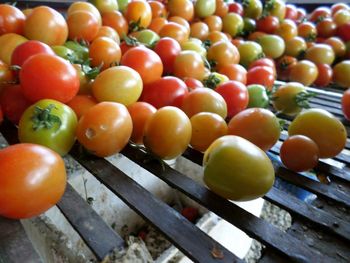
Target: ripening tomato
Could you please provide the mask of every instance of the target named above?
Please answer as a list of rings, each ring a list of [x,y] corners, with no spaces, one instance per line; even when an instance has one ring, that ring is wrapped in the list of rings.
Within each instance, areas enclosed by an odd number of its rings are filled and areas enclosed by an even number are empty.
[[[91,13],[87,11],[73,11],[67,18],[67,22],[69,33],[69,39],[72,40],[78,40],[76,41],[84,40],[88,42],[90,42],[96,37],[99,30],[100,26],[98,19]]]
[[[224,198],[236,201],[248,201],[262,196],[268,192],[273,185],[275,176],[273,166],[269,158],[263,151],[247,140],[238,136],[227,135],[219,138],[212,143],[206,151],[203,158],[204,174],[204,182],[211,190]]]
[[[304,39],[298,36],[295,37],[287,41],[286,42],[285,55],[286,55],[294,57],[298,57],[304,53],[306,51],[307,47],[306,43]]]
[[[121,50],[119,46],[116,42],[109,38],[105,37],[99,37],[95,39],[94,39],[91,44],[89,48],[89,56],[91,60],[91,65],[95,67],[101,66],[101,69],[104,70],[119,63],[121,58]]]
[[[311,42],[315,40],[317,35],[317,31],[316,27],[313,23],[309,22],[303,22],[298,25],[298,36],[303,37],[307,42]]]
[[[262,47],[257,43],[251,41],[247,41],[238,46],[238,50],[240,54],[240,64],[247,68],[252,62],[258,59],[262,56]]]
[[[338,27],[349,22],[350,22],[350,10],[348,9],[341,9],[343,10],[338,10],[333,16],[333,20],[337,26]]]
[[[261,46],[265,55],[270,58],[275,59],[283,55],[285,50],[285,43],[283,39],[280,36],[276,35],[268,35],[268,34],[259,38],[258,42]]]
[[[342,109],[344,116],[347,120],[350,120],[350,89],[346,90],[343,94],[341,104],[342,102]]]
[[[159,34],[160,31],[164,25],[168,23],[168,20],[166,18],[162,17],[155,17],[157,18],[153,18],[148,28],[149,29],[156,33],[157,34]]]
[[[27,99],[33,102],[43,99],[53,99],[65,103],[71,100],[76,95],[79,90],[79,77],[74,67],[67,61],[57,56],[48,54],[37,54],[27,59],[23,65],[19,75],[20,79],[21,87],[23,93]]]
[[[171,76],[167,76],[159,79],[145,86],[143,90],[141,100],[151,104],[158,109],[165,106],[175,106],[179,108],[182,106],[183,101],[185,97],[188,93],[187,85],[180,79],[176,77]]]
[[[17,46],[29,40],[26,39],[26,38],[20,35],[13,33],[9,33],[0,36],[0,47],[1,45],[0,54],[0,60],[6,64],[11,66],[11,57],[14,50]]]
[[[304,135],[310,138],[318,145],[320,158],[331,158],[339,154],[344,148],[346,143],[347,137],[347,133],[345,128],[343,124],[333,115],[327,111],[322,109],[309,109],[300,113],[291,123],[289,127],[288,132],[290,136],[299,134]]]
[[[209,16],[204,19],[203,22],[207,24],[209,31],[209,32],[216,31],[221,31],[222,29],[223,23],[221,17],[220,17],[216,15],[211,15],[213,16]]]
[[[211,31],[213,32],[209,32],[207,40],[208,40],[212,43],[214,43],[222,40],[227,41],[229,41],[228,37],[223,33],[219,31]]]
[[[30,57],[36,54],[44,53],[47,54],[55,55],[55,54],[51,48],[46,44],[42,42],[34,40],[30,40],[23,43],[16,47],[12,54],[11,59],[11,65],[15,65],[22,66],[25,61]]]
[[[39,6],[35,7],[25,20],[24,29],[24,36],[30,39],[34,40],[38,40],[45,43],[49,45],[63,45],[67,39],[68,35],[68,27],[66,22],[63,16],[57,11],[49,7],[45,6]]]
[[[188,39],[189,35],[189,30],[185,27],[177,23],[173,22],[169,22],[164,25],[159,32],[159,36],[162,37],[170,37],[174,39],[180,43],[180,44]]]
[[[229,13],[222,18],[223,24],[223,32],[227,33],[231,36],[234,37],[243,30],[244,23],[242,17],[239,15],[235,13]]]
[[[101,26],[95,38],[102,37],[106,37],[110,38],[116,42],[118,44],[120,44],[120,38],[116,30],[111,27],[107,26]]]
[[[151,8],[152,14],[152,19],[159,17],[167,17],[167,12],[166,8],[164,4],[158,1],[148,1],[149,4]]]
[[[72,3],[67,10],[67,17],[69,17],[71,13],[75,12],[76,11],[85,11],[89,12],[95,16],[97,18],[99,26],[103,25],[102,24],[102,20],[101,15],[98,9],[92,4],[88,2],[78,1]]]
[[[317,144],[311,139],[305,136],[301,135],[294,135],[285,140],[282,145],[280,151],[280,157],[282,162],[287,168],[296,172],[302,172],[307,171],[313,169],[317,165],[319,157],[319,150]]]
[[[253,143],[264,151],[269,150],[278,140],[280,136],[280,125],[278,120],[276,116],[270,111],[266,109],[260,108],[250,108],[240,112],[236,115],[229,121],[228,128],[228,134],[240,136],[248,140]]]
[[[317,79],[318,73],[317,67],[313,62],[306,60],[301,60],[291,67],[290,70],[289,79],[292,81],[301,83],[306,86],[308,86],[312,84]]]
[[[279,21],[277,17],[270,15],[268,16],[262,17],[257,21],[256,26],[257,31],[266,32],[264,33],[272,34],[276,31],[279,26]]]
[[[255,19],[259,18],[261,16],[263,8],[262,4],[260,0],[248,0],[250,1],[245,1],[247,2],[243,5],[244,9],[244,13],[243,11],[245,17],[247,17]]]
[[[183,26],[188,34],[190,33],[190,25],[188,21],[180,16],[172,16],[168,18],[168,22],[173,22],[179,25]]]
[[[123,15],[123,14],[118,11],[112,11],[110,12],[106,12],[102,14],[102,24],[105,26],[109,26],[116,30],[120,38],[124,39],[124,34],[125,36],[128,34],[129,26],[127,21]]]
[[[156,52],[152,50],[145,47],[139,46],[141,47],[136,47],[132,48],[125,53],[122,57],[121,61],[121,65],[127,66],[137,71],[140,75],[142,79],[144,86],[155,81],[161,77],[163,72],[163,65],[161,59]]]
[[[217,114],[208,112],[203,112],[193,115],[190,119],[192,127],[192,134],[190,144],[193,148],[199,151],[204,152],[210,145],[214,141],[218,138],[227,134],[227,125],[225,121],[222,117]]]
[[[315,45],[311,47],[306,50],[305,58],[315,63],[316,64],[326,64],[330,65],[334,62],[335,56],[333,49],[328,45],[324,44],[315,44]]]
[[[200,18],[204,18],[214,14],[216,9],[216,1],[214,0],[198,0],[194,3],[195,15],[196,17]]]
[[[194,6],[191,0],[169,0],[167,6],[170,16],[179,16],[184,18],[185,20],[190,21],[193,19],[194,15]]]
[[[284,55],[286,56],[282,56],[279,60],[278,58],[276,65],[277,71],[277,76],[279,80],[285,81],[289,80],[290,70],[297,62],[297,59],[294,57],[290,57],[292,56]]]
[[[185,78],[184,81],[189,91],[190,91],[197,88],[204,87],[203,83],[200,81],[194,78]]]
[[[146,124],[157,110],[157,109],[150,104],[146,102],[136,102],[134,103],[129,105],[127,108],[132,119],[133,127],[132,134],[130,140],[133,142],[137,144],[143,144],[143,139],[145,132]]]
[[[196,38],[190,38],[190,39],[186,41],[181,43],[181,48],[183,51],[186,50],[191,50],[196,52],[202,56],[204,58],[208,57],[207,56],[207,51],[205,47],[203,46],[203,42],[200,40]]]
[[[1,91],[0,96],[0,103],[4,116],[14,124],[18,124],[21,117],[23,113],[32,103],[27,99],[26,99],[22,93],[20,85],[9,85],[4,87]]]
[[[325,19],[331,17],[331,12],[330,8],[320,6],[322,7],[318,7],[311,12],[309,17],[309,21],[317,23],[316,22],[321,19]]]
[[[337,64],[333,67],[333,81],[344,88],[346,88],[350,87],[350,77],[349,79],[350,73],[350,60],[344,60]]]
[[[8,64],[6,64],[0,60],[0,93],[1,91],[1,87],[8,84],[9,83],[13,81],[14,81],[15,76],[14,72],[13,72]]]
[[[141,77],[138,72],[131,68],[126,66],[114,66],[100,73],[96,78],[92,85],[92,92],[94,96],[99,102],[106,101],[118,102],[127,106],[137,101],[141,94],[143,86]]]
[[[331,46],[335,54],[335,57],[338,58],[345,56],[346,52],[346,47],[344,43],[340,38],[336,37],[330,37],[324,41],[324,44]]]
[[[337,26],[333,21],[331,18],[325,18],[325,19],[317,23],[316,28],[319,37],[325,37],[323,38],[331,37],[335,35]]]
[[[98,103],[96,99],[90,95],[84,94],[82,95],[77,95],[71,100],[67,103],[66,103],[75,113],[78,119],[90,108]]]
[[[190,27],[190,37],[196,38],[201,40],[205,40],[208,36],[209,32],[209,28],[207,24],[203,22],[194,22],[196,23],[192,23]]]
[[[224,99],[220,94],[213,90],[208,88],[198,88],[193,90],[185,97],[183,102],[182,109],[190,118],[194,115],[201,112],[211,112],[220,115],[224,120],[227,116],[227,107],[226,103]]]
[[[226,41],[220,41],[211,45],[208,50],[207,57],[208,60],[215,63],[216,66],[219,67],[224,66],[230,64],[237,64],[240,60],[240,55],[237,48],[230,42]]]
[[[128,4],[124,13],[124,15],[128,22],[130,27],[131,27],[132,31],[136,31],[141,28],[146,28],[150,25],[152,18],[152,10],[148,2],[143,0],[133,0]]]
[[[32,144],[17,144],[15,145],[6,147],[5,149],[0,150],[0,168],[2,172],[0,176],[0,215],[6,217],[14,219],[21,219],[34,217],[39,215],[55,205],[61,198],[65,190],[67,178],[64,161],[57,153],[43,146]],[[30,200],[30,202],[24,202],[24,200]]]
[[[197,52],[189,50],[185,50],[187,51],[181,51],[177,56],[175,60],[174,67],[174,75],[178,77],[183,79],[187,77],[191,77],[202,81],[205,75],[205,66],[202,58]]]
[[[327,64],[317,64],[318,72],[318,76],[316,80],[314,81],[314,85],[318,87],[325,87],[331,83],[333,76],[333,70],[331,66]]]
[[[287,4],[286,7],[285,19],[292,19],[290,20],[296,21],[298,17],[298,15],[297,11],[296,6],[291,4]]]
[[[162,159],[172,159],[177,157],[185,151],[189,144],[191,139],[192,129],[190,120],[183,111],[175,107],[167,106],[160,109],[155,113],[152,116],[147,123],[143,140],[146,147],[152,153]]]
[[[240,82],[231,80],[231,81],[226,82],[217,86],[215,90],[217,92],[223,97],[226,103],[227,107],[227,118],[231,118],[246,108],[248,104],[249,100],[249,96],[248,91],[245,85]]]
[[[0,18],[1,16],[0,25],[0,36],[4,34],[11,33],[15,33],[21,35],[23,34],[25,15],[16,7],[12,5],[6,4],[0,4]]]
[[[273,86],[275,79],[274,72],[272,68],[267,66],[257,66],[248,70],[247,75],[247,85],[254,84],[259,84],[265,86],[266,90],[271,90]]]
[[[126,107],[122,104],[115,102],[100,102],[88,110],[79,120],[76,132],[77,139],[88,151],[97,156],[102,157],[110,156],[119,152],[123,149],[130,139],[132,131],[132,120]]]
[[[218,67],[218,73],[220,73],[227,76],[230,80],[237,81],[242,82],[240,83],[246,84],[247,80],[247,70],[242,66],[238,64],[228,64],[226,65],[225,65]]]
[[[229,8],[225,0],[216,0],[216,7],[214,15],[221,17],[223,17],[229,12]]]
[[[101,14],[106,13],[104,12],[118,11],[119,6],[118,5],[118,1],[116,0],[90,0],[91,3],[98,9]]]
[[[297,36],[298,34],[298,29],[295,22],[292,20],[288,19],[284,19],[280,24],[279,28],[275,31],[275,34],[279,35],[281,37],[286,41],[287,41]]]

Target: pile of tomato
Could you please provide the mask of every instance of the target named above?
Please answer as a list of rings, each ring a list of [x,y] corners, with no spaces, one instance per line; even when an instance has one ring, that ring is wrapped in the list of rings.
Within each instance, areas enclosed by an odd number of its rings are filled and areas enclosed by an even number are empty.
[[[62,156],[66,155],[77,141],[86,151],[99,157],[106,157],[120,152],[128,143],[141,148],[156,158],[165,160],[179,157],[189,146],[204,153],[204,181],[211,190],[230,200],[249,200],[262,196],[272,187],[274,180],[274,169],[266,153],[279,140],[282,126],[273,111],[296,117],[287,130],[290,136],[281,146],[281,158],[286,167],[297,172],[310,170],[316,166],[319,158],[332,158],[345,148],[347,135],[344,125],[331,114],[321,109],[302,110],[308,107],[307,99],[312,96],[305,87],[314,85],[320,88],[335,84],[345,89],[350,86],[350,46],[350,7],[341,3],[329,7],[319,7],[308,15],[304,10],[277,0],[265,1],[264,5],[258,0],[245,0],[240,3],[221,0],[170,0],[166,1],[124,0],[94,0],[90,2],[75,2],[62,14],[46,5],[23,10],[7,4],[0,4],[0,121],[4,118],[18,126],[19,144],[0,150],[0,215],[12,218],[26,218],[40,214],[59,201],[65,189],[66,177]],[[342,101],[345,118],[350,118],[350,91],[346,91]],[[274,82],[278,79],[289,82],[277,87]]]

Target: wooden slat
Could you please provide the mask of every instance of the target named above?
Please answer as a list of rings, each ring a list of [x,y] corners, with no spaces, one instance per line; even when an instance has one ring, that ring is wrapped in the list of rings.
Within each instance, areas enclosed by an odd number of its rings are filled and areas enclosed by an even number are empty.
[[[7,219],[0,216],[0,263],[16,263],[20,262],[27,263],[38,263],[42,262],[42,261],[32,245],[24,230],[23,226],[21,225],[20,221],[16,220]]]
[[[208,263],[221,262],[225,262],[229,263],[236,262],[244,262],[237,257],[190,222],[169,206],[153,196],[153,195],[134,181],[124,173],[104,159],[91,156],[86,156],[82,159],[77,146],[70,153],[76,160],[122,200],[127,204],[141,216],[153,225],[159,230],[176,246],[186,255],[195,262],[204,262]],[[212,252],[215,247],[224,254],[222,259],[213,257]]]
[[[285,234],[280,230],[276,228],[262,219],[258,218],[231,202],[219,196],[168,166],[163,170],[161,166],[155,162],[149,162],[145,163],[142,161],[146,158],[146,154],[127,145],[121,153],[145,169],[159,177],[171,186],[177,189],[191,198],[209,209],[224,219],[241,229],[249,235],[263,243],[267,246],[276,249],[280,253],[288,257],[294,261],[305,261],[309,259],[314,262],[320,262],[322,257],[318,252],[311,249],[307,249],[301,245],[301,242],[292,237]]]

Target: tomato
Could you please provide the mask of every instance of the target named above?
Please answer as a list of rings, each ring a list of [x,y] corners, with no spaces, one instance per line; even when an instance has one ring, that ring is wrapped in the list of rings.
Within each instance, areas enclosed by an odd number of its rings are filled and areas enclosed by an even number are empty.
[[[197,88],[202,87],[204,87],[202,82],[196,79],[192,78],[185,78],[184,81],[189,91],[190,91]]]
[[[39,145],[31,144],[18,144],[6,147],[5,149],[0,150],[0,168],[2,172],[0,178],[0,215],[6,217],[14,219],[21,219],[34,217],[39,215],[55,205],[61,198],[65,190],[67,178],[64,161],[58,154],[47,148]]]
[[[99,11],[102,14],[106,12],[118,11],[119,7],[118,5],[118,1],[116,0],[89,0]]]
[[[14,6],[7,4],[0,4],[0,18],[1,16],[0,25],[0,36],[4,34],[11,33],[15,33],[20,35],[23,34],[24,23],[25,19],[25,15],[19,9]]]
[[[101,26],[95,38],[102,37],[106,37],[110,38],[116,42],[118,44],[120,44],[120,38],[116,30],[111,27],[107,26]]]
[[[277,75],[279,80],[283,80],[284,81],[289,80],[290,70],[297,62],[297,59],[294,57],[289,56],[285,55],[286,56],[283,56],[279,59],[278,60],[276,66],[278,75],[277,73]]]
[[[167,12],[166,8],[164,4],[158,1],[148,1],[149,4],[151,8],[152,14],[152,18],[161,17],[167,17]]]
[[[307,13],[305,9],[299,7],[298,9],[297,7],[297,13],[298,15],[297,20],[299,21],[303,21],[306,17],[306,13]]]
[[[181,51],[177,56],[175,60],[174,67],[174,75],[178,77],[183,79],[187,77],[191,77],[199,80],[203,80],[205,73],[205,68],[204,63],[202,58],[199,54],[194,51],[186,50],[188,51]]]
[[[143,139],[145,132],[146,124],[157,110],[157,109],[150,104],[146,102],[135,102],[127,107],[127,108],[132,119],[133,127],[132,134],[130,140],[135,143],[138,144],[143,144]]]
[[[337,26],[338,27],[349,22],[350,22],[350,10],[348,9],[344,9],[337,11],[333,16],[333,20]]]
[[[64,103],[70,101],[77,93],[79,89],[79,77],[76,70],[74,68],[69,62],[55,55],[43,54],[38,54],[27,59],[23,65],[19,75],[20,79],[21,87],[23,93],[27,99],[33,102],[47,98],[57,100]]]
[[[152,10],[148,2],[147,1],[139,0],[133,0],[128,4],[124,13],[124,15],[127,20],[132,31],[137,31],[142,28],[146,28],[150,25],[152,18]]]
[[[194,4],[195,13],[196,17],[203,18],[207,17],[214,14],[216,9],[216,1],[214,0],[197,0]]]
[[[170,76],[166,76],[168,77],[163,77],[150,84],[146,85],[143,90],[141,100],[149,103],[158,109],[165,106],[175,106],[180,108],[186,95],[188,94],[188,90],[186,84],[180,79]]]
[[[350,32],[349,34],[350,26],[350,22],[348,22],[343,24],[339,26],[338,26],[336,34],[344,41],[346,41],[344,42],[350,41]]]
[[[298,36],[303,37],[307,42],[311,42],[314,41],[317,35],[317,30],[314,24],[310,22],[303,22],[298,25]]]
[[[186,50],[191,50],[196,52],[201,55],[202,58],[206,58],[207,55],[207,51],[205,47],[204,46],[202,41],[196,38],[190,38],[190,39],[186,41],[181,43],[181,48],[183,51]]]
[[[312,62],[307,60],[301,60],[291,67],[290,71],[290,75],[289,77],[291,81],[293,81],[301,83],[306,86],[308,86],[312,84],[317,78],[318,74],[318,70],[316,65]]]
[[[313,22],[317,22],[318,20],[331,17],[331,12],[330,8],[320,6],[322,7],[318,7],[311,12],[309,17],[309,21]]]
[[[84,40],[89,42],[93,40],[97,35],[100,25],[98,19],[91,13],[87,11],[74,11],[69,15],[67,19],[67,23],[69,31],[69,39],[74,40]]]
[[[169,0],[167,6],[170,16],[178,16],[182,17],[188,21],[190,21],[193,19],[194,15],[194,6],[191,0]]]
[[[34,40],[30,40],[30,41],[25,42],[16,47],[12,54],[11,59],[11,65],[15,65],[22,66],[23,63],[30,57],[36,54],[43,53],[47,54],[56,55],[55,54],[51,48],[46,44],[39,41]]]
[[[135,102],[138,100],[141,94],[143,86],[141,77],[138,72],[133,69],[129,67],[123,66],[116,66],[108,69],[100,73],[96,78],[92,85],[92,92],[94,96],[99,102],[106,101],[111,101],[120,103],[126,105],[126,106]]]
[[[270,67],[273,71],[275,77],[276,75],[276,69],[274,60],[270,58],[268,58],[264,57],[266,58],[261,58],[257,60],[256,60],[249,65],[249,69],[260,66],[265,66]]]
[[[243,16],[243,8],[242,4],[237,2],[232,2],[234,3],[230,3],[228,4],[229,10],[229,12],[231,12],[241,15],[239,16]]]
[[[18,124],[19,121],[23,113],[31,104],[31,102],[26,99],[22,93],[21,88],[19,85],[8,85],[10,86],[5,86],[2,90],[0,94],[0,103],[4,116],[14,124]]]
[[[302,38],[297,36],[287,41],[286,44],[285,55],[291,56],[294,57],[298,57],[301,55],[306,51],[307,47],[305,40]]]
[[[276,35],[265,35],[261,37],[260,37],[258,41],[258,42],[261,46],[265,55],[268,57],[275,59],[283,55],[285,50],[285,44],[284,40],[280,37]]]
[[[314,83],[315,86],[320,87],[325,87],[331,83],[333,76],[333,71],[331,66],[327,64],[317,64],[318,73],[319,73],[317,78]]]
[[[227,33],[231,36],[234,37],[243,30],[244,24],[243,20],[241,16],[235,13],[229,13],[222,18],[223,24],[223,32]]]
[[[295,5],[289,4],[287,4],[286,7],[285,19],[290,19],[294,21],[296,21],[298,17],[297,9]]]
[[[344,116],[347,120],[350,120],[350,89],[346,90],[343,94],[341,104],[342,102],[342,109]]]
[[[190,144],[196,150],[204,152],[210,145],[214,141],[218,138],[227,134],[227,125],[224,119],[220,116],[214,113],[207,112],[204,112],[193,115],[190,120],[192,127],[192,134]]]
[[[124,38],[128,33],[129,27],[128,23],[124,16],[118,11],[114,11],[110,12],[106,12],[102,14],[102,24],[105,26],[109,26],[116,30],[120,38]]]
[[[110,156],[119,152],[123,149],[130,139],[132,132],[132,120],[126,107],[122,104],[114,102],[101,102],[90,108],[79,120],[76,132],[77,139],[88,151],[97,156],[102,157]]]
[[[211,31],[213,32],[209,32],[207,40],[208,40],[212,43],[214,43],[222,40],[229,41],[228,37],[223,33],[219,31]]]
[[[190,33],[190,25],[188,21],[182,17],[180,16],[172,16],[168,18],[168,22],[173,22],[179,25],[183,26],[188,34]]]
[[[169,22],[162,27],[159,33],[160,37],[170,37],[174,39],[180,43],[180,44],[188,39],[189,35],[189,31],[183,26],[177,23],[173,22]]]
[[[85,11],[89,12],[94,15],[94,16],[98,21],[98,25],[101,26],[102,24],[102,20],[101,15],[98,9],[92,4],[87,2],[78,1],[72,3],[67,10],[67,17],[69,17],[71,13],[72,13],[76,11]]]
[[[331,18],[325,18],[325,19],[317,23],[316,27],[317,33],[318,31],[318,36],[326,38],[335,35],[337,26],[333,21]]]
[[[248,70],[247,75],[247,85],[254,84],[259,84],[265,86],[266,90],[271,90],[275,80],[273,68],[266,66],[258,66],[252,68]]]
[[[269,98],[266,91],[265,87],[261,85],[258,84],[255,84],[247,86],[248,94],[249,99],[247,107],[250,108],[267,108],[267,107],[269,103]]]
[[[11,64],[11,57],[14,50],[17,46],[27,41],[28,40],[24,37],[20,35],[13,33],[9,33],[0,36],[0,47],[1,45],[0,54],[0,60],[6,64],[9,65]]]
[[[1,87],[13,81],[14,81],[15,76],[14,72],[9,68],[11,67],[0,60],[0,90],[1,92]]]
[[[280,24],[279,28],[275,31],[275,34],[279,35],[281,37],[286,41],[287,41],[297,36],[298,34],[298,29],[295,22],[292,20],[288,19],[284,19]]]
[[[168,20],[166,18],[162,17],[157,17],[152,19],[151,23],[148,28],[149,29],[158,34],[159,34],[160,31],[164,25],[168,23]]]
[[[258,59],[262,56],[262,47],[257,43],[251,41],[247,41],[238,46],[238,50],[240,54],[240,64],[247,68],[252,62]]]
[[[73,110],[69,107],[57,101],[48,99],[44,99],[37,102],[25,110],[19,122],[18,134],[20,142],[25,143],[33,143],[45,146],[55,151],[61,155],[66,155],[72,147],[75,141],[75,131],[77,124],[77,118]]]
[[[167,74],[172,73],[174,68],[174,64],[176,57],[180,52],[181,51],[181,47],[179,43],[175,40],[171,38],[167,37],[164,37],[157,42],[154,48],[154,51],[158,54],[162,61],[164,69],[164,73]]]
[[[349,10],[349,6],[347,4],[343,3],[336,3],[332,5],[331,8],[331,12],[332,16],[338,11],[344,9]]]
[[[344,43],[340,38],[336,37],[330,37],[324,41],[324,44],[331,46],[335,54],[336,58],[342,57],[345,56],[346,52],[346,47]]]
[[[349,79],[350,73],[350,60],[345,60],[337,64],[333,67],[333,81],[344,88],[348,88],[350,85],[350,77]]]
[[[244,13],[243,11],[245,17],[247,17],[255,19],[259,18],[261,16],[263,7],[261,1],[259,0],[247,0],[243,2]]]
[[[314,46],[307,49],[306,51],[305,58],[315,63],[316,64],[326,64],[331,65],[335,59],[335,55],[333,50],[329,45],[323,44],[315,44]]]
[[[183,111],[175,107],[168,106],[160,109],[151,117],[147,123],[143,140],[146,147],[150,152],[162,159],[172,159],[177,157],[185,151],[191,139],[192,129],[190,120]]]
[[[182,109],[190,118],[194,115],[201,112],[211,112],[220,115],[224,120],[227,116],[227,106],[224,98],[220,94],[215,91],[208,88],[198,88],[193,90],[185,97],[183,102]]]
[[[302,135],[294,135],[285,140],[282,145],[280,151],[280,157],[282,162],[287,168],[296,172],[302,172],[307,171],[312,169],[317,166],[319,155],[319,150],[317,145],[314,141],[307,137]]]
[[[228,135],[230,136],[224,136],[214,141],[206,151],[203,158],[204,174],[204,182],[212,191],[225,198],[236,201],[248,201],[262,196],[268,192],[273,185],[275,176],[273,166],[267,155],[260,149],[250,142],[243,138],[236,136]]]
[[[251,108],[242,111],[236,115],[229,121],[228,128],[228,134],[240,136],[248,140],[256,145],[264,151],[268,150],[278,141],[280,134],[280,125],[276,116],[270,111],[266,109],[260,108]]]
[[[347,135],[346,129],[342,123],[334,116],[330,113],[325,110],[321,109],[310,109],[302,112],[293,120],[289,127],[288,132],[290,136],[299,134],[304,135],[310,138],[318,145],[320,158],[331,158],[335,156],[341,152],[344,148],[346,143]]]
[[[297,101],[302,99],[302,95],[307,94],[307,92],[305,88],[302,84],[295,82],[289,82],[279,87],[273,94],[273,106],[276,110],[277,111],[287,115],[291,115],[292,116],[298,114],[302,109],[299,105],[301,104]]]
[[[229,9],[229,8],[225,0],[216,0],[216,7],[214,15],[221,17],[223,17],[228,13]]]
[[[121,59],[121,50],[119,46],[116,42],[109,38],[105,37],[101,37],[94,39],[91,44],[89,50],[89,56],[91,59],[91,65],[95,67],[101,66],[102,70],[104,70],[119,63]]]
[[[246,84],[247,79],[246,74],[247,76],[247,72],[246,69],[242,66],[238,64],[228,64],[226,65],[225,65],[218,67],[218,72],[222,74],[227,76],[230,80],[238,81],[244,84]]]
[[[130,67],[137,71],[140,75],[142,79],[144,86],[155,81],[161,77],[163,72],[163,65],[160,57],[154,51],[144,47],[134,47],[126,52],[122,57],[121,62],[122,65]]]
[[[89,58],[89,48],[86,46],[75,41],[68,41],[64,43],[64,46],[74,51],[74,55],[79,59],[84,60],[82,61],[87,61]]]
[[[96,99],[90,95],[83,94],[85,95],[77,95],[70,101],[67,104],[75,113],[78,119],[90,108],[98,103]]]
[[[234,81],[229,81],[219,85],[215,90],[217,92],[223,97],[226,103],[227,107],[227,117],[230,118],[234,116],[238,113],[245,109],[247,107],[249,100],[249,96],[248,91],[245,85],[240,82]]]
[[[194,22],[196,23],[192,23],[190,27],[190,37],[197,38],[201,40],[205,40],[208,36],[209,32],[209,27],[203,22]]]
[[[262,17],[257,21],[256,26],[257,30],[263,32],[270,34],[274,33],[277,29],[279,26],[279,21],[277,17],[269,15],[270,16]]]
[[[236,64],[238,63],[240,59],[240,55],[237,48],[231,43],[226,41],[220,41],[211,45],[208,50],[207,57],[207,58],[210,62],[215,63],[215,66],[219,67],[224,66],[230,64]]]
[[[25,20],[24,31],[24,36],[30,39],[34,40],[38,40],[45,43],[49,45],[63,45],[67,39],[68,35],[68,27],[66,22],[64,18],[60,13],[53,9],[49,7],[45,6],[38,6],[40,7],[35,7]]]
[[[276,17],[280,20],[283,20],[285,17],[286,9],[285,2],[282,0],[272,0],[274,1],[267,2],[265,5],[265,9],[267,9],[269,14]],[[269,7],[267,6],[271,3],[272,3],[271,7]]]

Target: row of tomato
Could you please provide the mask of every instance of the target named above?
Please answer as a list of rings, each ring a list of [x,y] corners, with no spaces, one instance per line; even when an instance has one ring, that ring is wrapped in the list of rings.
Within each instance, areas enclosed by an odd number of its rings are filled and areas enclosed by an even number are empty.
[[[285,54],[286,28],[280,24],[275,35],[252,34],[256,42],[234,38],[245,25],[237,3],[228,4],[223,1],[207,1],[171,0],[166,4],[160,1],[133,0],[118,11],[116,1],[97,0],[94,5],[84,2],[75,2],[67,11],[66,19],[54,9],[42,6],[23,12],[9,5],[0,5],[0,14],[6,23],[0,24],[0,73],[1,87],[0,104],[5,116],[18,126],[20,144],[0,151],[0,167],[5,173],[0,178],[0,214],[14,218],[31,217],[44,211],[57,202],[63,193],[66,179],[63,163],[59,156],[46,148],[41,148],[38,144],[50,148],[61,155],[67,154],[76,140],[92,154],[104,157],[120,152],[130,140],[145,147],[150,154],[161,159],[172,159],[182,154],[189,145],[204,153],[204,181],[214,191],[226,198],[237,200],[249,200],[264,195],[271,187],[274,180],[274,169],[265,152],[275,145],[280,136],[280,122],[268,108],[270,100],[276,111],[291,115],[299,114],[289,127],[290,138],[281,146],[282,162],[293,171],[305,171],[317,165],[318,158],[334,157],[346,146],[346,131],[342,123],[325,110],[310,110],[300,113],[309,95],[303,84],[311,84],[318,77],[308,71],[315,68],[312,62],[304,60],[291,65],[285,62],[277,63],[283,68],[276,67],[273,59]],[[243,3],[245,18],[261,20],[262,8],[260,1],[250,0]],[[311,44],[304,57],[332,64],[334,59],[318,54],[326,47]],[[271,16],[283,18],[281,9],[288,10],[282,1],[275,0],[265,7]],[[347,61],[336,64],[334,79],[340,85],[347,85],[348,78],[343,82],[338,80],[348,69]],[[288,78],[302,83],[289,83],[275,90],[274,81],[287,68]],[[344,112],[349,116],[349,95],[344,95]],[[14,197],[20,192],[24,198],[31,197],[34,201],[29,204]],[[350,9],[345,5],[334,5],[334,13]],[[41,178],[33,188],[34,174]],[[339,65],[346,68],[337,75]],[[229,13],[231,6],[236,6],[237,10]],[[262,51],[270,58],[260,58]],[[283,51],[279,50],[279,42],[283,47]],[[294,27],[296,22],[287,22]]]

